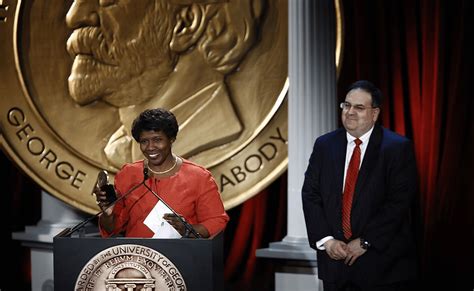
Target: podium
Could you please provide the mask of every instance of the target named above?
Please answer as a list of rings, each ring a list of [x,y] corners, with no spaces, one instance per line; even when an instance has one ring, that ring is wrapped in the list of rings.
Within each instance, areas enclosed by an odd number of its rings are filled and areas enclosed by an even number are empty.
[[[106,291],[131,290],[153,291],[158,290],[201,290],[205,291],[214,290],[224,290],[223,267],[223,232],[207,239],[190,239],[186,238],[174,239],[128,238],[123,237],[101,238],[99,234],[74,235],[70,236],[66,235],[70,229],[66,229],[53,238],[54,272],[54,280],[55,290],[61,291],[68,290],[102,290]]]

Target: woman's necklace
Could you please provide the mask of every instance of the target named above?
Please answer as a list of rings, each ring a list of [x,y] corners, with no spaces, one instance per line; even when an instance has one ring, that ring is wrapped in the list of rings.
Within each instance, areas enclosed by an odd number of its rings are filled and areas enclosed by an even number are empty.
[[[160,175],[165,174],[171,171],[176,167],[178,160],[178,158],[177,157],[173,155],[174,159],[174,164],[168,169],[164,171],[154,171],[149,165],[147,160],[147,167],[152,173],[156,175]]]

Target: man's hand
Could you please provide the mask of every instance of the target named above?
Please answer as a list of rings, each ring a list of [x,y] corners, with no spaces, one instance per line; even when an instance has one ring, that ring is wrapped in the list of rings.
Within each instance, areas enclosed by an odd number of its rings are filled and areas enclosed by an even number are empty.
[[[359,257],[364,254],[367,250],[366,250],[361,247],[361,242],[360,238],[356,238],[348,243],[347,246],[347,256],[344,263],[347,265],[351,266],[357,259]]]
[[[338,260],[345,259],[347,255],[347,245],[342,241],[334,239],[331,239],[323,244],[327,253],[331,259]]]

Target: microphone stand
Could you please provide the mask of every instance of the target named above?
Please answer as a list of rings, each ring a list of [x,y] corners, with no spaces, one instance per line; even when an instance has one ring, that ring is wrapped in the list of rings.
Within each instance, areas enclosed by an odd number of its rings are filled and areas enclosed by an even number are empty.
[[[173,213],[184,226],[188,232],[192,233],[195,237],[196,238],[202,238],[202,236],[193,228],[191,224],[190,224],[178,214],[177,214],[175,210],[168,205],[164,200],[147,185],[146,184],[144,180],[143,184],[151,193],[169,209],[173,212]],[[144,176],[147,177],[147,175]]]
[[[119,201],[120,201],[126,197],[130,194],[141,185],[145,186],[151,193],[169,209],[170,209],[177,218],[184,226],[188,232],[193,234],[197,238],[202,238],[202,236],[196,231],[194,229],[191,224],[190,224],[185,220],[172,208],[156,193],[145,183],[148,178],[148,169],[145,165],[143,170],[144,178],[142,182],[136,185],[129,190],[123,195],[109,205],[107,207],[96,214],[88,218],[75,226],[65,233],[63,236],[69,236],[82,228],[92,220],[96,218],[103,213],[113,205]]]
[[[144,183],[146,179],[145,179],[140,183],[138,184],[133,187],[123,195],[113,202],[109,204],[106,208],[76,225],[65,233],[63,236],[69,236],[71,235],[82,228],[86,225],[91,221],[96,218],[107,210],[113,205],[114,205],[119,201],[123,200],[126,197],[136,189],[143,184],[144,185],[146,184]]]

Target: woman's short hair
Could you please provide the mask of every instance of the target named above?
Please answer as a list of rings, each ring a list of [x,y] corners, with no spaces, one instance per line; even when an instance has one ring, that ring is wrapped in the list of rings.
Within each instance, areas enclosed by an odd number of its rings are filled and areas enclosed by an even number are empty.
[[[162,131],[170,139],[175,139],[177,135],[179,128],[175,115],[171,112],[162,108],[158,108],[154,109],[148,109],[144,111],[133,121],[132,126],[132,136],[138,143],[140,135],[143,131],[155,131],[157,132]]]

